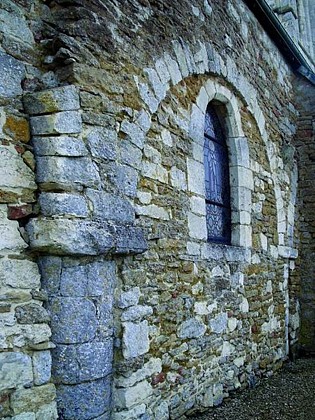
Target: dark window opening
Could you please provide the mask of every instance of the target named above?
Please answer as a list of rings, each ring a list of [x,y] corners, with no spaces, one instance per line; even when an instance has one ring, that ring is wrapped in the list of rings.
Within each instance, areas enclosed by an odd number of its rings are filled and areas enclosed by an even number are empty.
[[[230,194],[229,171],[229,164],[228,151],[223,128],[215,108],[212,104],[208,104],[205,119],[204,142],[205,187],[206,215],[208,241],[226,244],[231,244],[231,217]]]

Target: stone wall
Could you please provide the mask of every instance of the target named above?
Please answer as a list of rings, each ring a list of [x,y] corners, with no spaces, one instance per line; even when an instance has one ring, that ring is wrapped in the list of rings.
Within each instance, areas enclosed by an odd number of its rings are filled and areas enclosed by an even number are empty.
[[[295,278],[296,289],[295,294],[300,296],[301,312],[301,321],[300,344],[302,353],[314,353],[315,349],[315,313],[314,268],[313,262],[314,260],[314,145],[315,133],[314,129],[315,125],[314,108],[314,87],[305,82],[297,81],[296,84],[297,97],[296,99],[300,114],[298,122],[298,128],[295,140],[296,147],[299,165],[299,192],[298,199],[299,219],[298,228],[300,247],[300,257],[298,261],[299,266]]]
[[[54,386],[50,378],[50,361],[60,419],[166,419],[219,404],[232,390],[256,385],[262,375],[271,375],[287,357],[290,344],[296,343],[299,324],[299,302],[288,286],[297,255],[294,232],[297,173],[292,144],[296,118],[291,70],[244,4],[238,1],[174,1],[171,8],[158,1],[109,2],[56,0],[44,2],[2,2],[19,25],[11,24],[2,40],[3,58],[12,70],[4,72],[9,88],[3,95],[2,137],[4,153],[0,158],[1,179],[9,179],[2,188],[4,229],[8,234],[3,251],[4,312],[5,337],[3,378],[7,378],[7,362],[19,373],[3,388],[4,402],[2,416],[27,419],[56,418]],[[232,208],[232,246],[207,244],[204,201],[203,132],[205,109],[211,100],[223,110],[230,159]],[[21,331],[20,348],[11,338],[10,329]],[[6,304],[7,289],[21,300]],[[12,174],[7,170],[8,152]],[[10,43],[5,39],[13,31]]]
[[[24,92],[33,86],[50,86],[53,81],[52,74],[41,72],[36,68],[40,62],[40,52],[37,47],[38,36],[41,30],[40,15],[46,8],[38,2],[19,2],[3,1],[0,8],[0,35],[1,39],[0,56],[0,232],[0,287],[1,291],[0,318],[1,331],[0,336],[0,388],[1,394],[0,417],[4,419],[8,418],[34,420],[57,419],[55,386],[51,382],[51,357],[50,350],[55,346],[50,340],[49,316],[43,305],[47,298],[46,294],[41,290],[40,276],[35,256],[29,252],[25,223],[38,212],[36,201],[37,186],[35,180],[35,163],[30,138],[30,131],[28,117],[23,105],[22,96]]]

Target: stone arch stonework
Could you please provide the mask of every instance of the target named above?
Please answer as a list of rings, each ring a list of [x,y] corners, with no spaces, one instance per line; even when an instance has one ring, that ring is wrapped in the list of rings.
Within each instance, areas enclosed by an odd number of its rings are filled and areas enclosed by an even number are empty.
[[[192,106],[191,121],[190,123],[189,134],[200,147],[203,147],[204,137],[204,119],[207,106],[212,100],[216,100],[225,105],[227,111],[226,122],[228,130],[227,137],[227,144],[229,152],[230,162],[230,176],[232,211],[232,245],[247,247],[251,247],[251,192],[253,188],[253,177],[249,163],[249,151],[247,139],[244,135],[241,123],[238,101],[231,91],[227,88],[212,80],[208,80],[201,89],[196,99],[196,104]],[[204,177],[202,177],[203,166],[200,165],[201,174],[199,178],[200,184],[204,182]],[[192,169],[191,175],[188,170],[188,185],[189,183],[189,176],[193,176],[194,170]],[[196,190],[202,191],[202,185],[199,185]],[[188,165],[194,166],[193,162],[188,162]],[[196,157],[200,157],[196,151]]]

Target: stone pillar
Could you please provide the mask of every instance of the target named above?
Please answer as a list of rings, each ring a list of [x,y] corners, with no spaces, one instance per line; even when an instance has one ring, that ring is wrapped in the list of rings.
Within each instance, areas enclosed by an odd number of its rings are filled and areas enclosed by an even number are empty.
[[[52,339],[56,346],[53,352],[53,380],[57,387],[57,404],[60,418],[81,420],[90,419],[109,419],[111,409],[111,380],[113,353],[113,298],[116,273],[115,255],[143,252],[146,248],[142,230],[134,226],[134,211],[129,202],[115,195],[103,191],[96,160],[83,140],[82,124],[78,90],[73,86],[66,86],[25,96],[24,103],[31,117],[34,150],[37,164],[37,181],[39,188],[40,216],[31,220],[27,226],[31,249],[40,253],[39,264],[42,276],[42,285],[48,296],[47,309],[51,317]]]

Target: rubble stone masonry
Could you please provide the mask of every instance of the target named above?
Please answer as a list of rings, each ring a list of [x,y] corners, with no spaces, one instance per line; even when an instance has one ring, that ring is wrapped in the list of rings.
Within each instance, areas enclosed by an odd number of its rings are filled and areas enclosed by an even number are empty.
[[[0,419],[37,420],[175,419],[187,413],[220,404],[231,391],[255,385],[260,377],[274,374],[300,339],[300,307],[304,308],[301,336],[308,340],[313,316],[313,266],[304,265],[313,251],[311,198],[313,194],[309,169],[312,165],[313,117],[300,112],[304,96],[302,86],[253,15],[241,1],[173,1],[171,5],[162,1],[71,1],[3,0],[0,4],[0,310]],[[211,101],[221,113],[229,151],[232,223],[232,245],[207,243],[203,155],[205,110]],[[297,196],[304,209],[296,209]]]

